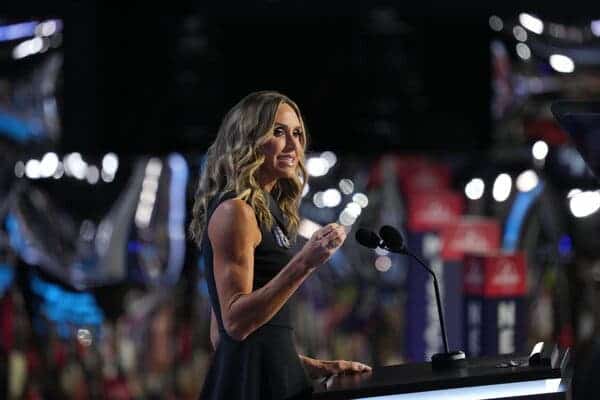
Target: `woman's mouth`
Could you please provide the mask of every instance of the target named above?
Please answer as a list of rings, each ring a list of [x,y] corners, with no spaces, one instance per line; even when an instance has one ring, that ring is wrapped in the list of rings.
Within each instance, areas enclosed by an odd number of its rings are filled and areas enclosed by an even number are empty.
[[[294,166],[296,161],[296,157],[291,155],[283,155],[277,157],[277,160],[289,166]]]

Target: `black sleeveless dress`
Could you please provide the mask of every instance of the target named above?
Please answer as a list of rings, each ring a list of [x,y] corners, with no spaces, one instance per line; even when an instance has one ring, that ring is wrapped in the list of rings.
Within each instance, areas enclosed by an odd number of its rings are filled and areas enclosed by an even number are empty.
[[[260,400],[310,399],[312,391],[311,383],[302,365],[294,345],[290,311],[287,302],[269,322],[259,328],[242,341],[238,341],[230,337],[224,329],[213,271],[213,253],[206,228],[202,242],[201,253],[206,266],[207,282],[211,305],[217,320],[219,331],[219,343],[206,376],[200,399],[221,400]],[[284,217],[277,204],[270,194],[266,193],[274,223],[271,231],[260,225],[262,239],[254,253],[254,271],[253,290],[260,288],[273,278],[289,261],[292,255],[286,235]],[[208,210],[208,221],[219,204],[224,201],[235,197],[235,193],[226,193],[221,196],[216,196]]]

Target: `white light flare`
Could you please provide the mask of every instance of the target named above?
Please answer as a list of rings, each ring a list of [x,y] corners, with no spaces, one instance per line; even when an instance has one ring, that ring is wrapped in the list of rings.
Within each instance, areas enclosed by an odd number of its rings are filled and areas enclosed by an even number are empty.
[[[532,32],[538,34],[538,35],[542,33],[544,29],[544,25],[542,20],[530,14],[526,13],[520,13],[519,16],[519,22],[523,27]]]
[[[485,190],[485,185],[484,181],[480,178],[473,178],[466,184],[465,189],[465,195],[471,200],[477,200],[482,197]]]
[[[492,193],[494,199],[498,202],[503,202],[507,200],[510,195],[512,187],[512,180],[510,176],[506,173],[501,173],[496,179],[493,186]]]

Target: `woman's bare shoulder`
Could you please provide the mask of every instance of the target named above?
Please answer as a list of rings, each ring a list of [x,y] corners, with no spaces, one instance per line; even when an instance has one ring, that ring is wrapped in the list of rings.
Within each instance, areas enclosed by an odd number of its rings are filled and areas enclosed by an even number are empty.
[[[241,235],[253,241],[255,245],[260,241],[260,230],[257,223],[255,213],[252,207],[243,200],[238,198],[233,198],[224,201],[218,205],[210,219],[208,226],[211,240],[216,239],[232,240]]]

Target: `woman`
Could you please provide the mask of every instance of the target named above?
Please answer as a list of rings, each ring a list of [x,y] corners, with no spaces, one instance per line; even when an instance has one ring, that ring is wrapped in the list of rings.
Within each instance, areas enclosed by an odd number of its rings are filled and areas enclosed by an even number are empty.
[[[345,240],[345,231],[337,224],[330,224],[317,231],[298,253],[293,254],[290,248],[299,224],[298,207],[307,177],[304,160],[307,136],[299,109],[293,101],[280,93],[265,91],[249,94],[230,110],[224,118],[215,141],[208,150],[206,162],[198,185],[190,230],[194,239],[200,244],[206,267],[211,307],[211,339],[216,351],[201,394],[201,399],[281,399],[309,397],[312,390],[307,374],[316,377],[337,373],[370,371],[370,367],[357,362],[341,361],[324,361],[298,355],[293,344],[293,334],[287,302],[304,280],[317,268],[329,259]]]

